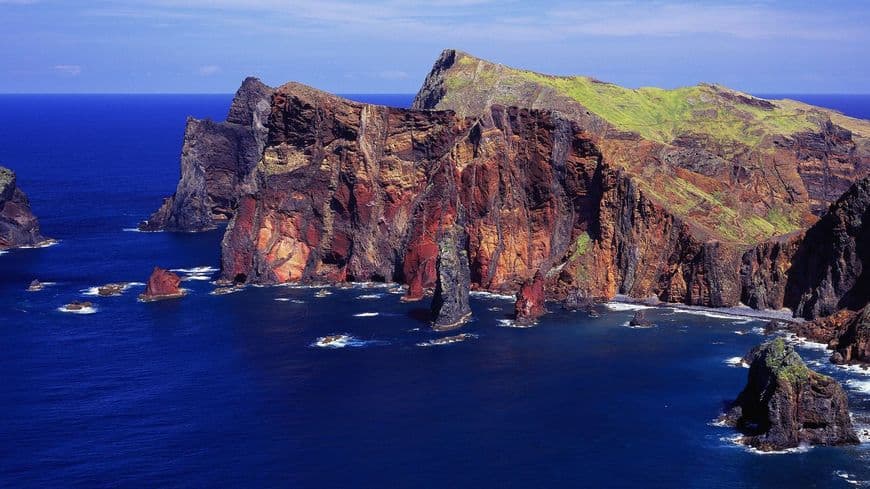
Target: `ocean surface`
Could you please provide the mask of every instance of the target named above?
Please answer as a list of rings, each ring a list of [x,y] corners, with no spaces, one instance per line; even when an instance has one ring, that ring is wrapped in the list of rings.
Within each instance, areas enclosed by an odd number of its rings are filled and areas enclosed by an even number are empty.
[[[449,346],[417,346],[436,337],[421,319],[428,303],[404,304],[387,288],[357,286],[317,298],[318,289],[282,287],[252,288],[224,296],[209,295],[219,262],[220,230],[199,234],[143,233],[129,231],[175,189],[185,116],[224,118],[232,95],[0,95],[0,163],[15,169],[47,236],[61,240],[55,247],[11,251],[0,256],[0,487],[406,487],[411,488],[510,487],[850,487],[870,484],[870,446],[804,449],[791,453],[760,455],[732,443],[734,432],[711,423],[743,387],[748,371],[734,361],[763,339],[762,321],[661,308],[646,311],[657,327],[643,330],[626,327],[633,312],[622,306],[601,306],[599,319],[555,307],[535,328],[508,328],[512,300],[478,295],[473,298],[474,320],[465,330],[477,337]],[[89,288],[110,282],[144,282],[155,265],[181,270],[189,295],[177,301],[138,303],[142,285],[134,285],[120,297],[89,297]],[[870,374],[831,367],[824,350],[809,346],[799,350],[813,366],[844,381],[858,423],[870,414]],[[869,96],[790,96],[870,119]],[[358,100],[404,106],[412,99],[408,95],[356,95]],[[66,302],[87,299],[96,303],[92,315],[59,312]],[[347,333],[343,348],[315,347],[318,337]],[[33,278],[52,283],[43,292],[24,291]]]

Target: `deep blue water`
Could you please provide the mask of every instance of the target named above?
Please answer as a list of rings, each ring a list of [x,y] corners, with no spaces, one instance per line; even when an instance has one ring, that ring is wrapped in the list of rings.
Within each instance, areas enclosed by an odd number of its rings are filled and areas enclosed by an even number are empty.
[[[732,431],[709,424],[744,385],[747,370],[725,364],[764,339],[757,331],[762,322],[700,316],[658,308],[647,313],[659,326],[650,330],[624,327],[633,312],[602,309],[601,319],[556,310],[531,330],[498,327],[513,306],[509,300],[475,297],[475,320],[466,329],[480,337],[455,345],[424,348],[415,344],[432,338],[418,318],[427,304],[404,304],[384,289],[336,289],[331,297],[317,298],[313,289],[251,288],[232,295],[212,296],[209,281],[185,281],[191,293],[180,301],[137,303],[137,287],[115,298],[93,298],[98,311],[88,316],[58,312],[57,307],[78,298],[90,287],[113,281],[144,281],[154,265],[175,268],[218,267],[220,231],[198,234],[128,232],[175,188],[185,116],[224,118],[231,95],[211,96],[0,96],[0,163],[15,168],[47,235],[62,240],[52,248],[12,251],[0,257],[0,487],[698,487],[850,487],[840,470],[860,481],[870,481],[867,447],[816,448],[800,453],[758,456],[728,442]],[[853,410],[860,417],[870,412],[870,376],[837,370],[823,362],[824,351],[801,349],[807,360],[848,383]],[[870,118],[870,97],[834,97],[809,100]],[[357,345],[335,350],[310,346],[317,338],[332,333],[351,333]],[[411,96],[361,96],[356,99],[407,106]],[[56,283],[38,294],[24,291],[32,278]],[[353,315],[378,311],[374,318]]]

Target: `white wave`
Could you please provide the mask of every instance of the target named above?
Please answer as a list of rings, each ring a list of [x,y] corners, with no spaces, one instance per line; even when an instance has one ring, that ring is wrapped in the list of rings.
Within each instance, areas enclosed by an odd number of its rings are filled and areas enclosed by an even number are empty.
[[[508,300],[512,301],[516,300],[516,297],[512,295],[500,294],[490,292],[482,291],[471,291],[469,296],[483,298],[503,300]]]
[[[120,291],[116,294],[111,294],[105,297],[122,294],[132,287],[139,286],[145,286],[145,284],[141,282],[119,282],[114,284],[107,284],[100,286],[95,286],[80,290],[82,295],[89,296],[102,297],[99,293],[99,289],[104,287],[108,285],[120,285]]]
[[[870,394],[870,381],[853,379],[849,379],[845,381],[846,386],[852,390],[864,394]]]
[[[495,307],[490,307],[487,309],[488,311],[497,312],[502,311],[502,308],[497,306],[493,306]]]
[[[348,334],[339,334],[320,337],[313,343],[309,346],[323,348],[339,348],[352,347],[356,348],[365,347],[370,345],[385,344],[386,342],[375,340],[362,340]]]
[[[736,330],[732,333],[739,335],[745,335],[749,333],[748,331],[740,330]]]
[[[366,295],[361,295],[356,297],[356,299],[361,300],[373,300],[382,298],[382,294],[364,294]]]
[[[537,326],[537,322],[534,322],[526,324],[518,324],[515,320],[509,319],[498,319],[498,326],[507,328],[526,329],[531,328]]]
[[[731,320],[738,324],[745,324],[750,322],[754,319],[738,315],[700,310],[673,308],[674,313],[696,315],[717,319],[722,319]]]
[[[416,346],[423,347],[444,346],[465,341],[469,339],[474,339],[478,338],[478,335],[469,333],[461,333],[461,334],[429,340],[424,342],[416,343]]]
[[[192,274],[193,275],[188,275],[183,278],[182,277],[182,281],[208,281],[212,280],[210,275],[206,275]]]
[[[385,282],[352,282],[351,285],[354,288],[360,289],[361,288],[365,289],[368,288],[386,288],[393,287],[397,284]]]
[[[857,480],[855,475],[842,470],[834,470],[833,475],[842,479],[846,482],[853,485],[866,485],[864,482]]]
[[[18,248],[25,249],[38,249],[51,247],[57,245],[61,241],[52,239],[47,240],[43,241],[34,245],[29,245],[21,246]]]
[[[630,321],[627,321],[622,324],[622,326],[632,329],[648,329],[655,328],[658,326],[657,325],[650,323],[651,324],[641,325],[632,325],[631,326]]]
[[[162,230],[155,230],[151,231],[147,230],[142,230],[138,228],[123,228],[122,231],[127,232],[148,233],[160,233],[165,232]]]
[[[355,317],[375,317],[379,315],[379,313],[377,312],[365,312],[356,314],[352,315]]]
[[[9,252],[6,250],[0,250],[0,255],[6,254]]]
[[[749,368],[749,365],[744,361],[743,357],[733,357],[729,358],[724,361],[727,365],[734,367],[738,367]]]
[[[747,451],[748,452],[759,455],[779,455],[799,453],[806,453],[811,449],[811,445],[803,444],[797,447],[782,450],[770,451],[764,451],[750,446],[744,443],[744,435],[739,434],[729,436],[721,437],[720,440],[734,445]]]
[[[640,304],[627,303],[623,302],[608,302],[603,305],[611,311],[621,312],[622,311],[632,311],[650,309],[653,307]]]
[[[819,350],[823,351],[828,350],[827,344],[813,341],[809,339],[799,336],[795,335],[794,333],[788,332],[783,335],[786,342],[792,345],[808,349]]]
[[[77,309],[68,309],[66,305],[58,308],[58,310],[61,312],[76,314],[80,314],[84,315],[93,314],[97,312],[96,308],[92,306],[88,306]]]
[[[837,365],[831,364],[838,369],[845,370],[851,374],[855,374],[865,376],[870,376],[870,369],[865,368],[863,364],[841,364]]]
[[[219,287],[219,288],[212,290],[209,294],[214,296],[231,294],[239,292],[245,289],[242,287]]]
[[[208,266],[199,266],[191,268],[179,268],[171,269],[171,271],[179,273],[199,275],[204,274],[212,274],[218,271],[218,269],[214,267]]]

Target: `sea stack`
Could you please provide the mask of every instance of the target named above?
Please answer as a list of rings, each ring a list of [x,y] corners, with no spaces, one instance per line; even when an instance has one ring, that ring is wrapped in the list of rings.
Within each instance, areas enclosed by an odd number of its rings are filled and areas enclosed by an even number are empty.
[[[0,250],[28,246],[37,246],[47,241],[40,233],[38,221],[32,212],[26,195],[18,188],[15,173],[8,168],[0,167]]]
[[[456,225],[446,230],[439,241],[439,250],[436,265],[437,280],[431,307],[432,314],[434,318],[433,329],[440,331],[449,330],[462,326],[471,316],[469,301],[470,275],[467,252],[464,247],[461,232]]]
[[[844,390],[834,379],[817,373],[806,366],[798,353],[780,337],[758,346],[748,354],[745,360],[750,364],[748,383],[723,419],[745,435],[742,441],[746,444],[762,451],[773,451],[795,448],[801,445],[835,445],[854,444],[859,442],[850,419],[847,400]]]
[[[149,279],[144,293],[138,297],[144,301],[154,301],[158,300],[178,298],[183,296],[184,292],[180,287],[181,280],[179,276],[172,272],[159,267],[155,267]]]
[[[545,283],[543,275],[538,271],[533,278],[525,282],[521,287],[516,296],[515,309],[515,319],[518,324],[527,325],[535,322],[538,318],[546,313],[545,302]]]

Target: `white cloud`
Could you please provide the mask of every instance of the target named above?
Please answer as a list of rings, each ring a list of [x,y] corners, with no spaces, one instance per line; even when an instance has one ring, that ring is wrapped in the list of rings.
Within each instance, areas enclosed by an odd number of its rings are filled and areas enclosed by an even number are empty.
[[[203,76],[209,76],[214,75],[220,72],[221,68],[216,65],[203,65],[198,70],[199,74]]]
[[[66,76],[76,76],[80,75],[82,71],[82,67],[80,65],[66,64],[60,64],[53,67],[56,72]]]
[[[256,23],[256,28],[272,31],[313,31],[334,32],[337,28],[349,34],[384,37],[419,36],[441,37],[449,44],[470,40],[510,39],[516,41],[548,41],[595,37],[667,37],[681,35],[714,34],[746,39],[778,38],[819,40],[867,38],[867,30],[848,10],[815,6],[798,9],[790,8],[787,4],[767,1],[719,2],[692,2],[688,0],[596,0],[581,2],[556,1],[537,3],[508,0],[373,0],[365,3],[347,0],[132,0],[122,3],[111,1],[91,14],[125,17],[191,18],[206,22],[230,25],[249,20]]]

